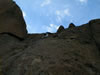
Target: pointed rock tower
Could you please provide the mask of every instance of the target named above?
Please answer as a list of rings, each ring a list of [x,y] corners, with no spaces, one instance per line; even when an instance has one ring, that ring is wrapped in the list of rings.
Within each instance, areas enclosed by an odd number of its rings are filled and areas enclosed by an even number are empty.
[[[21,9],[17,6],[15,2],[12,1],[14,0],[0,0],[0,33],[9,33],[14,35],[20,38],[25,38],[27,35],[26,25],[22,15]]]
[[[72,23],[70,23],[68,28],[72,28],[76,26]]]
[[[58,28],[57,33],[63,32],[61,31],[65,30],[63,26],[62,25]]]

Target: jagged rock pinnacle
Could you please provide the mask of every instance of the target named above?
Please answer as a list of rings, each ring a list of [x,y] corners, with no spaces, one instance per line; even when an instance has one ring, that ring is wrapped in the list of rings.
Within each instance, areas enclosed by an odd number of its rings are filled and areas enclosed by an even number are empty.
[[[62,25],[58,28],[57,33],[58,33],[62,32],[64,29],[64,27]]]
[[[72,23],[70,23],[68,28],[72,28],[76,26]]]

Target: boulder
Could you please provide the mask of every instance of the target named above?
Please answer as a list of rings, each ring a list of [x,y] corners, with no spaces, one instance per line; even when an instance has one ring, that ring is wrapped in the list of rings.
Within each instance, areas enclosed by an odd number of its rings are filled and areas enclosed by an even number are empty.
[[[21,9],[16,5],[16,3],[11,0],[0,0],[0,33],[9,33],[14,35],[20,38],[25,38],[27,34],[26,25],[24,19],[22,15]]]

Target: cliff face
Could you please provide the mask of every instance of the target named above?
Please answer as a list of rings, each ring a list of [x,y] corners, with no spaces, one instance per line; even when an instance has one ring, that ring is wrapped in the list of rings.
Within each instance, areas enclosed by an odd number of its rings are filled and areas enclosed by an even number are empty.
[[[99,50],[100,48],[100,19],[96,20],[93,20],[89,22],[92,34],[93,34],[93,38],[95,39],[96,45],[97,43]]]
[[[73,26],[69,26],[69,28],[60,27],[57,33],[52,33],[34,34],[26,34],[26,30],[24,27],[25,31],[23,31],[27,36],[24,40],[20,40],[19,38],[16,38],[22,36],[23,36],[22,31],[21,32],[18,31],[21,31],[18,29],[21,29],[23,29],[23,27],[20,28],[20,22],[25,22],[22,20],[23,21],[19,21],[22,17],[17,19],[17,22],[14,21],[10,18],[14,18],[14,14],[10,15],[10,10],[8,14],[8,12],[5,13],[5,15],[10,17],[7,18],[11,20],[11,23],[14,22],[13,26],[14,24],[16,27],[16,23],[19,23],[19,27],[16,31],[16,33],[13,33],[15,31],[13,30],[4,34],[0,34],[0,71],[2,75],[100,75],[100,19],[93,20],[88,23],[77,27]],[[4,17],[5,18],[2,14],[0,17],[0,26],[3,24],[6,24],[4,21]],[[13,29],[12,24],[6,23],[10,25]],[[19,35],[21,36],[15,34],[17,33],[22,33]],[[12,10],[12,12],[16,12],[14,11]],[[15,35],[18,37],[15,37],[14,34]],[[20,12],[20,11],[21,10],[17,11]],[[19,16],[19,14],[16,15]],[[24,26],[26,25],[22,24],[21,25],[25,25]],[[4,27],[3,27],[4,29],[6,28]],[[9,32],[10,34],[8,34]],[[16,20],[16,17],[15,18]],[[2,24],[1,23],[2,21]]]
[[[8,34],[1,34],[0,37],[0,51],[2,67],[2,73],[5,75],[99,75],[100,73],[100,59],[99,61],[100,55],[100,48],[99,50],[100,45],[99,44],[100,42],[98,41],[99,39],[100,34],[98,34],[99,30],[96,31],[92,26],[95,25],[95,28],[99,26],[98,21],[100,22],[100,20],[94,20],[86,24],[78,27],[67,28],[67,29],[62,30],[62,32],[58,33],[54,33],[50,34],[46,33],[44,34],[48,34],[48,37],[44,37],[47,35],[41,34],[28,34],[28,36],[25,40],[21,41],[17,38]],[[94,24],[90,24],[93,22]],[[94,21],[95,21],[97,22],[94,23]]]
[[[27,34],[26,25],[22,15],[22,13],[19,7],[11,0],[0,0],[0,33],[10,33],[14,35],[19,37],[20,38],[24,38]]]

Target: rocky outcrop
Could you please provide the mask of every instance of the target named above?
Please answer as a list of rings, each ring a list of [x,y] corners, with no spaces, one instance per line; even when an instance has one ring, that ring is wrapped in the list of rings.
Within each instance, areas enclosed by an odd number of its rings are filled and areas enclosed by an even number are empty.
[[[0,33],[10,33],[20,38],[25,38],[27,35],[26,25],[22,15],[22,13],[20,9],[16,4],[17,3],[15,3],[11,0],[0,0]]]
[[[6,34],[0,34],[0,48],[1,64],[2,64],[0,68],[1,68],[1,73],[3,73],[3,75],[100,75],[100,53],[98,41],[100,38],[98,38],[100,34],[96,33],[100,31],[97,27],[99,27],[99,24],[100,20],[98,19],[99,20],[94,20],[89,22],[89,23],[79,26],[71,28],[67,28],[59,33],[50,33],[50,35],[59,35],[55,37],[53,36],[49,36],[45,38],[43,38],[43,35],[45,34],[29,34],[27,38],[22,41],[21,41],[17,38],[13,37],[12,35]]]
[[[65,30],[63,26],[62,25],[58,28],[57,33],[63,32],[61,31]]]
[[[72,23],[70,23],[68,28],[72,28],[76,26]]]
[[[97,20],[93,20],[89,22],[89,23],[93,37],[96,43],[100,50],[100,19],[95,19]]]

